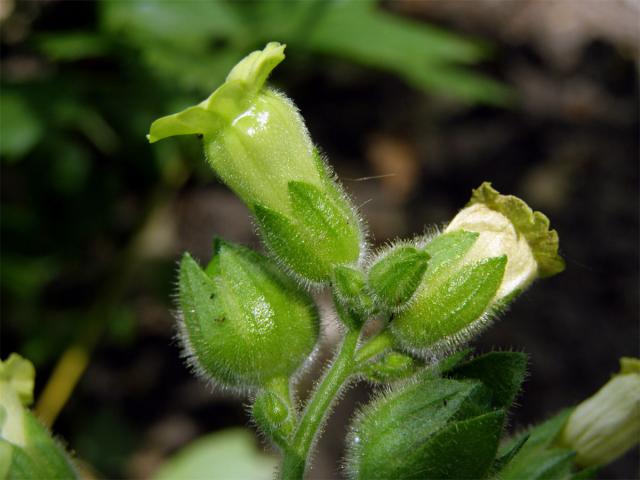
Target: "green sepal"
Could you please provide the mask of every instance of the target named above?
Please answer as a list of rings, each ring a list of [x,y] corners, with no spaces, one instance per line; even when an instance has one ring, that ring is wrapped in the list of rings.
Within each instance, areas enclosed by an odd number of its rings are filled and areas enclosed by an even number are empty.
[[[262,241],[265,245],[276,258],[281,259],[294,272],[311,279],[321,279],[329,273],[323,266],[317,252],[309,248],[306,238],[302,237],[295,223],[289,218],[265,206],[257,204],[252,207],[255,215]]]
[[[447,375],[454,378],[463,378],[480,380],[492,393],[491,407],[508,409],[516,398],[527,372],[527,355],[520,352],[490,352],[455,367]]]
[[[289,195],[294,216],[301,230],[305,227],[304,232],[309,248],[316,248],[330,272],[334,266],[354,263],[358,260],[360,253],[361,234],[357,220],[352,212],[345,210],[342,198],[335,198],[313,185],[303,182],[292,181],[288,183]]]
[[[356,217],[347,213],[340,203],[313,185],[302,182],[289,182],[288,187],[291,210],[291,216],[286,216],[263,205],[254,205],[253,209],[265,244],[276,256],[294,272],[307,280],[320,283],[330,280],[332,272],[336,266],[356,263],[360,253],[360,232]]]
[[[523,436],[529,435],[527,442],[513,458],[499,473],[500,478],[504,480],[513,480],[525,478],[535,480],[570,478],[575,452],[571,450],[555,446],[554,441],[559,434],[571,413],[572,409],[566,409],[545,422],[516,437],[507,444],[506,448],[512,448],[514,444],[521,442]]]
[[[368,314],[373,312],[374,308],[374,304],[366,286],[366,279],[363,272],[360,269],[345,265],[339,265],[333,269],[332,276],[332,285],[339,301],[348,308],[362,314]]]
[[[428,267],[423,282],[423,287],[427,287],[434,282],[440,272],[445,269],[450,268],[460,261],[471,248],[479,237],[479,233],[460,230],[439,235],[429,242],[424,248],[425,252],[430,256]]]
[[[246,248],[219,241],[215,245],[216,252],[205,272],[188,253],[183,256],[180,271],[180,299],[183,316],[181,336],[188,356],[197,373],[210,380],[229,387],[256,387],[276,378],[287,378],[297,370],[312,351],[319,333],[318,314],[311,297],[292,280],[281,272],[271,260]]]
[[[557,232],[550,229],[550,221],[544,214],[538,211],[533,211],[523,200],[511,195],[502,195],[492,187],[490,182],[484,182],[477,189],[473,190],[472,196],[467,206],[480,203],[506,216],[512,223],[519,234],[524,235],[538,264],[540,278],[554,275],[563,271],[565,267],[565,263],[558,253],[559,241]]]
[[[381,306],[391,309],[397,309],[409,301],[418,288],[427,269],[430,256],[425,251],[410,245],[400,245],[391,248],[377,259],[368,271],[368,284]]]
[[[160,118],[152,123],[147,139],[152,143],[171,136],[191,134],[214,135],[228,122],[248,107],[255,94],[261,89],[270,73],[284,58],[284,46],[276,42],[270,42],[262,51],[254,51],[238,63],[231,71],[227,77],[226,82],[216,90],[205,100],[199,104],[188,108],[178,113]]]
[[[401,353],[392,351],[386,354],[372,362],[366,364],[358,371],[368,380],[377,383],[385,384],[408,378],[416,373],[423,364],[412,357]]]
[[[440,283],[431,288],[426,288],[420,292],[410,307],[395,317],[390,326],[394,336],[403,347],[415,350],[421,350],[429,348],[440,348],[449,349],[463,341],[482,324],[483,317],[500,285],[505,269],[507,261],[505,256],[490,258],[456,269]],[[445,275],[442,271],[438,275]]]

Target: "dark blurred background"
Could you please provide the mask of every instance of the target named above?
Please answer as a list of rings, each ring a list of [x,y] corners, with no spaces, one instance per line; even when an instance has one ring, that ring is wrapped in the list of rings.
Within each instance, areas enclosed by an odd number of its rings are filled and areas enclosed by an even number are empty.
[[[183,366],[175,340],[173,319],[176,258],[187,249],[202,261],[208,260],[213,235],[259,248],[246,208],[216,178],[204,163],[197,138],[186,137],[149,145],[144,137],[152,120],[204,99],[239,59],[273,39],[287,43],[287,60],[274,72],[272,83],[289,94],[302,111],[315,142],[325,152],[368,223],[373,244],[422,233],[427,226],[447,222],[466,202],[472,188],[489,179],[500,192],[516,194],[549,216],[560,237],[567,271],[537,284],[473,344],[481,351],[510,348],[530,353],[530,376],[510,421],[512,430],[519,430],[593,394],[617,369],[619,356],[639,356],[638,74],[640,4],[634,0],[536,0],[291,2],[86,2],[1,0],[0,11],[2,76],[0,96],[1,214],[1,355],[16,351],[36,363],[38,397],[61,358],[65,359],[44,406],[66,403],[53,427],[96,478],[151,477],[163,460],[196,437],[228,426],[249,426],[244,400],[206,389]],[[327,428],[315,460],[312,478],[341,478],[338,465],[349,416],[357,404],[366,401],[371,389],[361,385],[346,396]],[[601,471],[599,478],[637,478],[638,450]],[[321,356],[329,356],[338,334],[329,318]],[[75,374],[81,378],[67,403],[64,389],[73,387]],[[329,299],[318,295],[322,307],[331,318]],[[300,382],[303,396],[312,379]]]

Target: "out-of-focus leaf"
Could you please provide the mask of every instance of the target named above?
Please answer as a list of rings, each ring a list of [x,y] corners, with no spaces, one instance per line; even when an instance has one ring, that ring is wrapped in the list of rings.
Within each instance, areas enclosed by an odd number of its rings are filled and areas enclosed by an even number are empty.
[[[58,32],[54,33],[47,33],[39,35],[36,40],[38,48],[50,59],[54,61],[71,61],[101,56],[107,53],[110,47],[109,41],[103,36],[89,32]]]
[[[24,300],[34,299],[39,293],[43,286],[54,277],[58,269],[58,264],[55,259],[48,257],[25,257],[4,255],[2,259],[2,267],[0,270],[0,285],[14,297]]]
[[[107,322],[108,333],[111,340],[116,344],[123,346],[129,346],[135,338],[135,328],[136,326],[134,313],[125,305],[121,305],[114,308],[110,314]]]
[[[308,47],[317,51],[396,73],[417,87],[455,96],[463,100],[502,104],[509,100],[509,90],[498,82],[469,70],[460,68],[460,65],[476,63],[487,55],[488,50],[481,42],[468,40],[432,26],[400,18],[376,9],[375,3],[352,0],[328,3],[315,24],[311,26]]]
[[[121,473],[124,469],[125,464],[135,450],[140,439],[134,425],[116,409],[98,408],[93,407],[93,411],[85,417],[89,420],[78,429],[71,443],[77,448],[78,456],[87,461],[107,478],[123,477]]]
[[[569,449],[556,447],[553,442],[569,416],[571,409],[567,409],[521,435],[529,435],[529,438],[512,460],[498,473],[499,478],[506,480],[515,480],[525,478],[535,480],[569,478],[572,470],[575,452]],[[504,449],[512,448],[517,443],[522,441],[522,437],[515,437]],[[585,473],[588,478],[589,473]]]
[[[41,138],[43,133],[43,125],[37,113],[17,94],[6,91],[0,94],[0,154],[8,160],[13,161],[18,160],[22,156],[29,152],[38,142]]]
[[[84,186],[85,182],[88,177],[91,166],[91,161],[88,152],[80,144],[69,142],[60,143],[55,154],[51,159],[52,163],[51,168],[51,181],[58,191],[71,194],[78,192]]]
[[[204,436],[196,440],[179,451],[165,463],[161,467],[154,477],[157,480],[173,480],[184,479],[197,480],[201,479],[240,480],[269,480],[273,478],[273,472],[278,462],[275,458],[262,453],[256,448],[254,436],[250,431],[242,429],[232,429]]]
[[[160,2],[153,0],[132,0],[125,2],[117,0],[102,2],[102,21],[107,30],[112,32],[140,38],[144,37],[148,41],[160,41],[175,45],[202,48],[213,38],[221,39],[244,33],[244,28],[233,10],[229,7],[227,2],[219,1],[203,2]]]

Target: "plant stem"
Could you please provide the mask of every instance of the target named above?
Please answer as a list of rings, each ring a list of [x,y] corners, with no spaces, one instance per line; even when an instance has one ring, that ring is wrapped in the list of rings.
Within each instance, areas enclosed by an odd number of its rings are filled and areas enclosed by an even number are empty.
[[[393,346],[393,339],[387,330],[385,330],[369,340],[360,348],[355,356],[355,361],[359,366],[369,360],[381,354]]]
[[[284,480],[302,480],[306,467],[306,461],[318,431],[328,415],[331,405],[353,371],[355,363],[353,359],[358,343],[360,332],[356,330],[349,330],[346,335],[333,361],[327,370],[324,377],[315,390],[307,405],[301,420],[291,442],[290,448],[285,452],[280,477]]]

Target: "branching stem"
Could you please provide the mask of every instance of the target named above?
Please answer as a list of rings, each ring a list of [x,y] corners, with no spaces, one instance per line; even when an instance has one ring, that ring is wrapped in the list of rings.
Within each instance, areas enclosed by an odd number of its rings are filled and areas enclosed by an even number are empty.
[[[285,452],[280,477],[284,480],[299,480],[303,478],[306,466],[306,462],[318,431],[328,415],[331,405],[353,372],[355,364],[354,358],[360,334],[359,330],[349,330],[346,334],[333,361],[327,370],[322,380],[317,387],[308,403],[290,444],[290,448]]]

